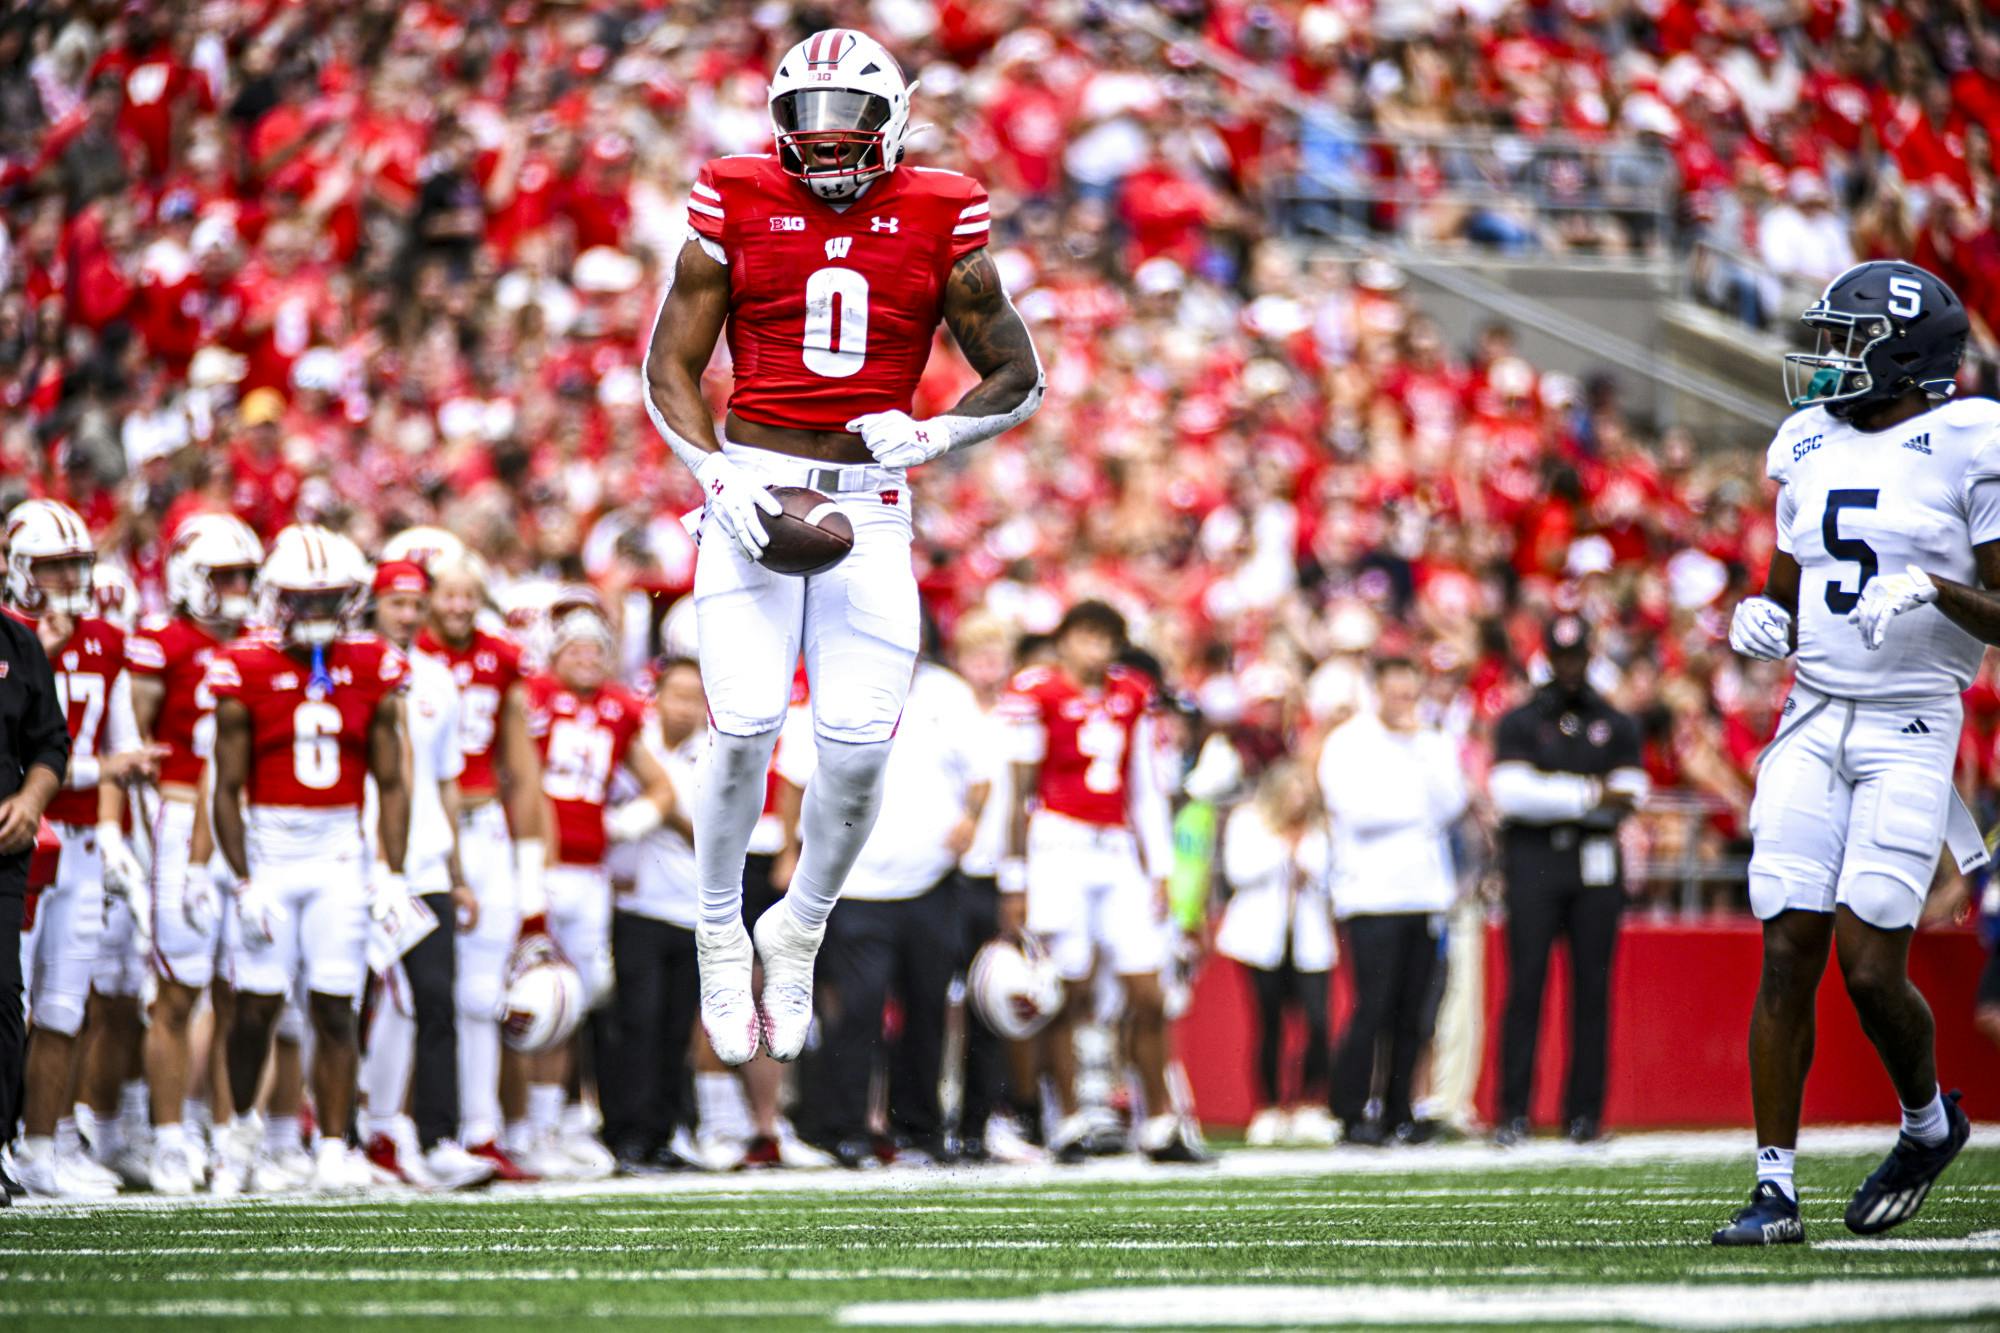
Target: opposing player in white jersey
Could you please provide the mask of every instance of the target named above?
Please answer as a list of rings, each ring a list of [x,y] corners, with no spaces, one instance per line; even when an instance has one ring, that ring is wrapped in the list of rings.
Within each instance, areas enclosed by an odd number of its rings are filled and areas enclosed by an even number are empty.
[[[1964,306],[1939,278],[1906,262],[1863,263],[1837,278],[1802,318],[1818,335],[1818,350],[1785,358],[1787,395],[1795,409],[1769,448],[1767,474],[1780,485],[1777,544],[1763,594],[1737,606],[1730,642],[1743,655],[1777,661],[1796,652],[1796,682],[1760,764],[1750,822],[1755,845],[1749,876],[1750,905],[1764,923],[1764,962],[1749,1038],[1758,1146],[1757,1185],[1750,1204],[1712,1238],[1723,1245],[1802,1242],[1793,1167],[1802,1093],[1812,1054],[1816,991],[1831,948],[1838,949],[1847,992],[1903,1103],[1903,1130],[1891,1155],[1855,1192],[1844,1217],[1849,1230],[1872,1235],[1909,1219],[1970,1134],[1967,1117],[1936,1083],[1932,1014],[1906,971],[1911,936],[1946,842],[1966,869],[1985,861],[1983,841],[1952,787],[1962,702],[1987,643],[1999,643],[2000,542],[2000,402],[1951,399],[1969,325]]]

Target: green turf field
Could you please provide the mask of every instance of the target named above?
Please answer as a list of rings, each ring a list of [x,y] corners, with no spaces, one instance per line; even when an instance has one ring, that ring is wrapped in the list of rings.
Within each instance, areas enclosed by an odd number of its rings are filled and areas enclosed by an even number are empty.
[[[406,1195],[342,1200],[299,1196],[166,1207],[143,1199],[93,1207],[19,1207],[0,1214],[0,1328],[176,1326],[243,1330],[462,1326],[551,1329],[607,1320],[679,1329],[967,1328],[1457,1326],[2000,1327],[2000,1148],[1968,1149],[1916,1220],[1881,1240],[1854,1239],[1838,1223],[1846,1193],[1876,1159],[1856,1149],[1890,1136],[1842,1131],[1808,1142],[1801,1159],[1810,1247],[1755,1251],[1712,1249],[1706,1235],[1747,1193],[1744,1136],[1629,1137],[1589,1152],[1543,1144],[1507,1155],[1480,1145],[1398,1151],[1230,1152],[1219,1168],[1166,1170],[1114,1163],[1072,1171],[910,1172],[656,1179],[439,1201]]]

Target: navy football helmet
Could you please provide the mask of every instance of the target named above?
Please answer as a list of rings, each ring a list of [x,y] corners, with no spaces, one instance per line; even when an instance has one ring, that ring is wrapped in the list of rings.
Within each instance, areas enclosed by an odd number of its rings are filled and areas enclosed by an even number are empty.
[[[1969,318],[1962,303],[1948,285],[1925,269],[1903,261],[1874,261],[1854,266],[1835,279],[1800,319],[1817,334],[1815,351],[1787,354],[1783,367],[1786,396],[1794,409],[1818,405],[1844,420],[1870,404],[1888,401],[1915,387],[1934,398],[1948,398],[1955,390],[1957,372],[1969,333]]]

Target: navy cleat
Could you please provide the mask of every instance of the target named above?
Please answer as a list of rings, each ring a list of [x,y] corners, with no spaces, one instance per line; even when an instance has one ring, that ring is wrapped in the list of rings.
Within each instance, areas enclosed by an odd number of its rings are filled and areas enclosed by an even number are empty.
[[[1945,1097],[1948,1130],[1946,1140],[1932,1147],[1922,1144],[1902,1133],[1885,1161],[1858,1187],[1845,1212],[1847,1229],[1862,1236],[1883,1233],[1916,1215],[1937,1178],[1957,1156],[1969,1138],[1971,1123],[1959,1106],[1960,1093],[1955,1090]]]
[[[1757,1246],[1804,1243],[1805,1236],[1797,1202],[1789,1197],[1772,1181],[1758,1181],[1749,1205],[1738,1212],[1730,1224],[1712,1233],[1712,1243],[1719,1246]]]

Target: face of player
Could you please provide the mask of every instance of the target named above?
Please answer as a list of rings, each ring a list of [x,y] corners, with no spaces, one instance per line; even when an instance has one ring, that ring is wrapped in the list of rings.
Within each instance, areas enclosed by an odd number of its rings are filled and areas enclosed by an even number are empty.
[[[431,603],[431,614],[438,633],[447,643],[460,644],[468,642],[474,633],[477,614],[482,603],[482,591],[476,580],[463,574],[451,574],[439,578],[434,588]]]
[[[566,644],[551,661],[551,670],[565,688],[580,694],[589,694],[600,688],[609,677],[609,663],[602,645],[590,639],[582,639]]]
[[[706,702],[699,669],[690,664],[682,664],[668,671],[658,682],[655,706],[664,736],[669,744],[677,745],[692,735],[703,725],[706,715]]]
[[[960,673],[975,690],[983,694],[1001,688],[1011,675],[1011,663],[1007,644],[998,641],[991,643],[984,643],[959,651],[957,658]]]
[[[254,566],[218,567],[209,573],[209,583],[214,596],[212,604],[219,612],[218,618],[223,624],[239,626],[250,617],[254,608],[253,592],[256,572]]]
[[[424,594],[408,592],[387,592],[379,597],[376,606],[376,628],[381,635],[399,648],[408,650],[429,612],[429,600]]]
[[[1559,689],[1571,695],[1580,693],[1587,681],[1589,660],[1587,652],[1563,651],[1550,655],[1549,662],[1553,680]]]
[[[300,647],[323,647],[332,643],[339,637],[350,594],[347,590],[330,589],[314,591],[285,593],[281,598],[285,637],[288,643]]]
[[[1112,636],[1093,626],[1074,626],[1055,645],[1057,657],[1065,672],[1078,681],[1093,682],[1101,680],[1116,657],[1118,646]]]
[[[93,583],[94,560],[89,557],[62,557],[35,561],[32,568],[33,578],[50,610],[72,615],[84,614],[90,606]]]
[[[1384,726],[1392,731],[1413,731],[1417,728],[1419,702],[1421,695],[1421,682],[1416,671],[1405,668],[1397,668],[1382,673],[1377,682],[1377,692],[1379,716]]]

